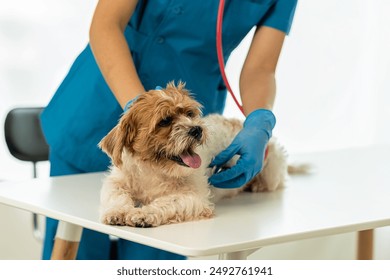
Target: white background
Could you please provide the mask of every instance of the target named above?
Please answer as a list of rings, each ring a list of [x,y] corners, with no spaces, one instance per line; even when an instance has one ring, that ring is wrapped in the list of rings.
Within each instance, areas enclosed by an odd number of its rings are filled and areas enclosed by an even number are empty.
[[[388,124],[390,120],[390,86],[388,82],[390,75],[390,35],[388,30],[390,6],[389,0],[326,0],[299,0],[291,35],[286,40],[277,71],[278,93],[274,111],[278,121],[274,133],[291,154],[298,153],[386,143],[390,143]],[[4,122],[6,113],[12,108],[22,106],[45,106],[66,74],[74,59],[87,43],[89,26],[96,0],[12,0],[0,0],[0,125]],[[354,259],[355,234],[339,235],[268,247],[256,254],[254,258],[297,259]],[[0,259],[13,258],[40,258],[41,245],[31,238],[29,214],[0,205]],[[11,157],[7,151],[2,128],[0,134],[0,180],[18,180],[32,177],[32,167]],[[227,74],[237,96],[237,79],[250,39],[250,35],[234,53],[227,66]],[[389,228],[377,230],[375,258],[390,259],[390,249]],[[240,117],[240,112],[228,101],[226,115]],[[48,164],[44,163],[39,165],[40,176],[48,176]],[[361,205],[368,210],[370,205]]]

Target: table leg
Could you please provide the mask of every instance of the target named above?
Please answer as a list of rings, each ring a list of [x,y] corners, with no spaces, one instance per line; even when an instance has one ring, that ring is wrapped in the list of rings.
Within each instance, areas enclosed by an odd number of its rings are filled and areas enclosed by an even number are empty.
[[[65,222],[59,220],[59,224],[57,229],[55,241],[51,258],[53,260],[74,260],[76,257],[80,240],[81,238],[83,228],[80,226]]]
[[[255,248],[257,249],[243,250],[245,251],[232,252],[219,254],[219,260],[246,260],[249,255],[250,255],[259,249],[260,248]]]
[[[357,259],[359,260],[372,260],[373,258],[373,248],[374,232],[373,228],[368,230],[360,231],[358,233],[358,238]]]

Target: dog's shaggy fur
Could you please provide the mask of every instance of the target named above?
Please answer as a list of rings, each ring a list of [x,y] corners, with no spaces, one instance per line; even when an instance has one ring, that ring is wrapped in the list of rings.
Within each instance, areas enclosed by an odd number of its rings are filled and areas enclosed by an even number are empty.
[[[242,126],[242,121],[227,119],[220,115],[211,115],[201,118],[200,104],[195,101],[181,82],[177,87],[171,82],[165,89],[149,91],[139,96],[130,109],[121,118],[117,126],[103,138],[99,145],[112,159],[112,166],[109,174],[105,179],[101,193],[101,221],[106,224],[142,227],[153,227],[165,224],[209,218],[213,216],[215,202],[224,197],[232,197],[244,190],[249,190],[254,192],[271,191],[283,186],[287,177],[287,165],[285,151],[273,138],[269,143],[263,170],[248,184],[238,189],[218,189],[208,185],[208,178],[215,171],[208,167],[212,159],[229,145]],[[224,168],[232,167],[238,159],[236,155]]]

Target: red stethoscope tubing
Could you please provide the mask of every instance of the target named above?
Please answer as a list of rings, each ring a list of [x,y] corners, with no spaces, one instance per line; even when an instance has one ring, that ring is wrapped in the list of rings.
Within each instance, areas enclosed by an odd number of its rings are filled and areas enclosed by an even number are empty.
[[[222,41],[222,27],[224,10],[225,2],[224,0],[220,0],[218,10],[217,22],[216,31],[216,46],[219,65],[220,71],[225,84],[227,89],[230,93],[233,99],[237,106],[244,115],[245,115],[242,107],[236,98],[231,88],[225,73],[225,66],[223,54]]]
[[[224,0],[220,0],[218,10],[217,20],[216,33],[216,46],[219,65],[220,71],[225,84],[227,89],[228,90],[237,106],[240,110],[245,117],[245,115],[243,109],[243,108],[236,98],[231,88],[225,73],[225,66],[223,54],[222,41],[222,27],[224,10],[225,2]],[[268,155],[268,145],[265,150],[264,160],[265,159],[266,159]]]

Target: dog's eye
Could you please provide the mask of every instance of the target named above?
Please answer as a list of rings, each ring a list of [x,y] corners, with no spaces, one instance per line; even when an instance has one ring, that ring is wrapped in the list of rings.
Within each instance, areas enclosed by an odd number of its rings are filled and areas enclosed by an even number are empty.
[[[158,126],[162,127],[166,127],[170,125],[171,125],[171,124],[173,120],[173,118],[172,117],[168,117],[166,118],[161,120],[158,124]]]
[[[188,111],[187,113],[187,117],[192,118],[196,115],[195,114],[193,111]]]

